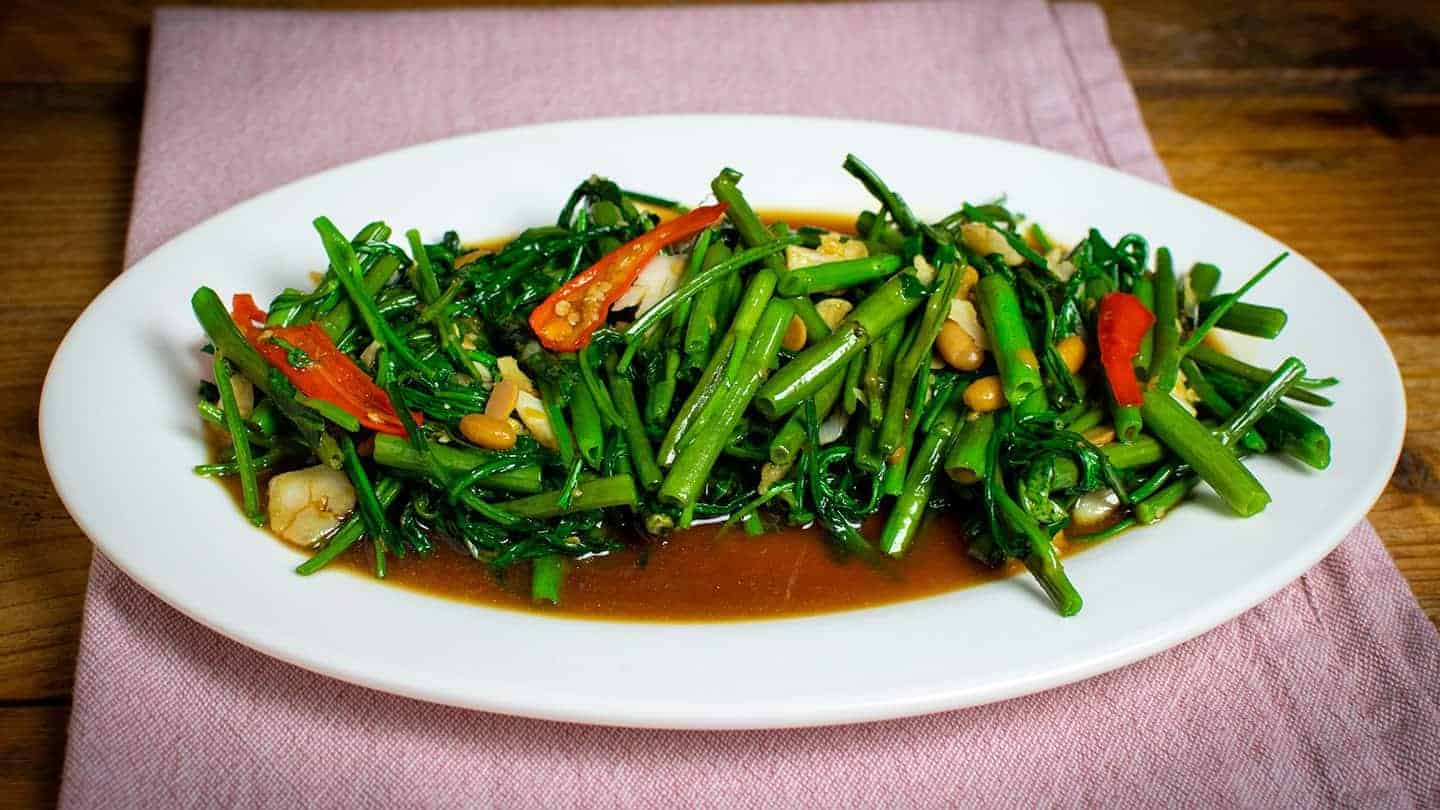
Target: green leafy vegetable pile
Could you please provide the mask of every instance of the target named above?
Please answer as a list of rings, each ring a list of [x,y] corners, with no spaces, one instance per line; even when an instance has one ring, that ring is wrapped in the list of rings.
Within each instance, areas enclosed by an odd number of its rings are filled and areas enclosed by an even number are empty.
[[[1297,358],[1266,370],[1226,355],[1205,341],[1215,327],[1273,339],[1287,323],[1285,311],[1240,300],[1285,257],[1281,256],[1233,293],[1217,294],[1220,270],[1206,263],[1178,275],[1170,253],[1131,233],[1112,243],[1094,229],[1069,249],[998,202],[961,207],[926,223],[867,165],[850,155],[843,165],[878,201],[849,235],[761,220],[740,191],[741,174],[726,168],[710,186],[718,205],[694,211],[593,176],[576,186],[553,224],[530,228],[496,250],[467,250],[453,231],[427,245],[413,229],[397,246],[386,223],[371,223],[348,238],[323,216],[314,222],[329,263],[312,290],[286,289],[262,311],[243,295],[228,308],[213,290],[201,287],[191,301],[214,354],[214,382],[201,385],[199,412],[225,439],[220,457],[197,472],[239,478],[249,518],[314,549],[299,573],[317,572],[357,543],[369,543],[377,576],[385,576],[387,555],[426,555],[443,543],[500,571],[527,564],[535,600],[559,601],[568,561],[659,540],[700,520],[722,519],[756,536],[777,525],[817,525],[840,557],[880,567],[911,548],[928,513],[948,509],[964,517],[970,554],[992,565],[1021,560],[1064,616],[1078,612],[1082,600],[1062,567],[1056,538],[1089,542],[1161,518],[1203,481],[1241,516],[1261,511],[1270,497],[1241,461],[1251,453],[1282,453],[1319,470],[1329,464],[1329,436],[1299,407],[1330,404],[1318,391],[1337,381],[1310,378]],[[660,278],[638,264],[656,253],[678,272],[638,309],[611,310],[623,288]],[[861,523],[876,513],[886,516],[878,538],[862,536]]]

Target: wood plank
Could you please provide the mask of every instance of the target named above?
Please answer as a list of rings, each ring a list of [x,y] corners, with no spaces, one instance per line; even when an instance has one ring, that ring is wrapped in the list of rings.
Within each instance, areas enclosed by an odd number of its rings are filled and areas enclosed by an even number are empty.
[[[63,763],[69,707],[62,705],[0,706],[0,809],[54,807],[58,793]]]
[[[134,166],[139,109],[139,96],[124,85],[0,85],[0,115],[12,123],[11,135],[0,141],[0,217],[14,238],[7,249],[10,266],[6,295],[0,298],[0,428],[8,440],[0,445],[0,469],[7,471],[0,498],[9,519],[0,522],[0,700],[35,700],[69,694],[91,546],[69,518],[54,491],[40,455],[37,419],[39,392],[53,350],[72,321],[119,269]]]
[[[1222,0],[1182,3],[1159,0],[1100,0],[1108,15],[1110,30],[1134,83],[1141,84],[1156,70],[1174,74],[1191,71],[1224,72],[1261,68],[1269,70],[1297,68],[1310,72],[1348,67],[1369,72],[1405,69],[1434,70],[1440,34],[1440,7],[1403,0],[1377,0],[1360,4],[1349,0],[1309,0],[1300,3],[1281,0]]]

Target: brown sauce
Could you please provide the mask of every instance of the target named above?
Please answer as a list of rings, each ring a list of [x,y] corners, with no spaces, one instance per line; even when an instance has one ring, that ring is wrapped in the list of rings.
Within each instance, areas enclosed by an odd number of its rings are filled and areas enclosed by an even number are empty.
[[[559,605],[532,603],[526,564],[497,575],[490,567],[442,544],[426,557],[387,555],[387,584],[472,604],[581,618],[651,621],[683,621],[774,618],[848,610],[918,599],[1008,577],[1024,570],[1018,562],[993,570],[969,556],[955,515],[930,513],[907,556],[878,566],[836,556],[818,528],[781,528],[753,538],[740,529],[713,525],[696,527],[644,546],[634,546],[603,556],[569,562]],[[760,213],[763,219],[854,234],[854,215],[771,210]],[[354,545],[329,567],[373,579],[373,555],[368,543]],[[875,516],[861,530],[871,540],[879,536],[884,516]],[[471,247],[495,249],[508,240],[486,240]],[[1062,553],[1084,546],[1056,541]],[[238,481],[224,480],[239,502]]]
[[[386,558],[390,584],[471,603],[588,618],[669,621],[769,618],[832,612],[915,599],[998,579],[1023,569],[1018,564],[996,571],[969,557],[953,516],[931,515],[908,555],[879,569],[859,560],[837,559],[818,529],[785,528],[752,538],[739,529],[714,526],[692,528],[642,550],[630,548],[609,555],[569,563],[559,606],[535,605],[530,601],[528,572],[523,565],[501,578],[486,565],[445,547],[423,558]],[[373,576],[373,558],[368,547],[355,546],[334,564],[366,576]],[[877,537],[882,521],[872,520],[864,529],[867,537]]]

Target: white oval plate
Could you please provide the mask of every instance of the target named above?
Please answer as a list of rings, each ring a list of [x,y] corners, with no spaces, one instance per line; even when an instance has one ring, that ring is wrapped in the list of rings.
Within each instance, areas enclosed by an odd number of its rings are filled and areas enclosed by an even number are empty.
[[[1077,618],[1057,617],[1028,576],[891,606],[796,619],[699,624],[654,624],[562,619],[462,604],[335,572],[305,579],[291,573],[300,556],[246,523],[223,488],[190,472],[206,454],[192,401],[205,364],[187,299],[198,285],[255,293],[262,302],[285,285],[302,285],[325,258],[309,220],[324,213],[348,231],[376,218],[435,237],[450,227],[475,240],[550,221],[576,181],[595,172],[633,187],[696,202],[722,165],[743,170],[746,195],[760,207],[855,211],[874,203],[838,166],[848,150],[868,160],[925,217],[939,217],[959,204],[1006,194],[1013,205],[1059,234],[1080,236],[1093,225],[1112,238],[1133,231],[1172,248],[1182,268],[1201,258],[1223,266],[1229,289],[1285,248],[1264,233],[1193,199],[1113,170],[1036,148],[949,132],[863,122],[775,117],[681,116],[581,121],[477,134],[407,148],[318,174],[241,203],[162,246],[112,283],[80,317],[56,353],[40,406],[42,448],[56,487],[81,529],[130,577],[193,619],[269,655],[347,681],[416,698],[484,710],[584,723],[677,728],[762,728],[878,720],[985,703],[1072,682],[1164,650],[1241,613],[1297,577],[1336,545],[1378,497],[1397,457],[1404,425],[1404,397],[1396,364],[1375,325],[1351,296],[1307,260],[1295,254],[1255,292],[1254,301],[1285,305],[1291,321],[1278,344],[1258,346],[1258,359],[1276,361],[1291,352],[1344,381],[1321,418],[1333,437],[1334,464],[1324,475],[1271,457],[1253,463],[1275,500],[1263,515],[1246,521],[1222,513],[1211,498],[1068,561],[1067,569],[1087,601]]]

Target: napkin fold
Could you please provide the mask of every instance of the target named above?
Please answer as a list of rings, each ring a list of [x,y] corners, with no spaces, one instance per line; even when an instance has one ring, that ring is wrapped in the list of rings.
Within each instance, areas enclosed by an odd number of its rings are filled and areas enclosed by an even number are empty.
[[[877,807],[1186,804],[1415,806],[1440,803],[1440,642],[1368,522],[1308,574],[1250,612],[1171,651],[1085,682],[994,705],[899,721],[770,732],[671,732],[576,726],[453,709],[350,686],[265,657],[193,623],[136,585],[97,552],[91,570],[61,801],[65,807],[120,806]],[[325,14],[165,9],[157,12],[126,266],[186,228],[244,198],[318,170],[404,145],[479,129],[602,115],[674,112],[767,112],[870,118],[977,132],[1047,146],[1165,182],[1100,11],[1091,5],[1003,2]]]

